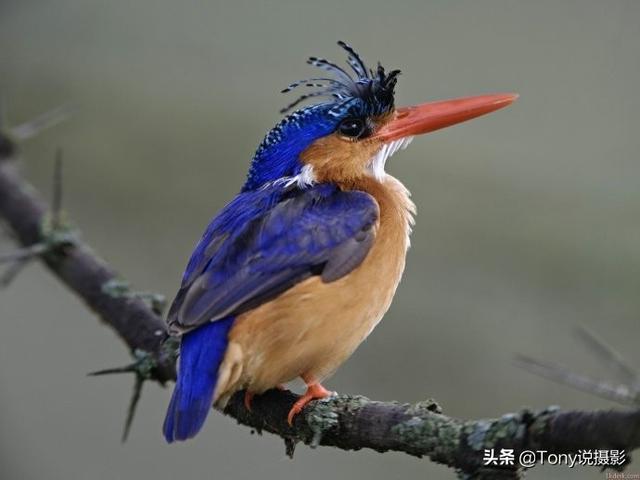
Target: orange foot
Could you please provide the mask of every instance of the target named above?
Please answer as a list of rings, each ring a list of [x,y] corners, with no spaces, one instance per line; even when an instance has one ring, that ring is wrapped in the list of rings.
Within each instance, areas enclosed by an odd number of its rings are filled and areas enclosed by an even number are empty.
[[[307,383],[307,392],[297,400],[289,412],[287,419],[290,426],[292,426],[294,418],[307,404],[313,400],[325,398],[332,395],[332,392],[326,390],[319,382]]]
[[[247,390],[245,391],[244,400],[244,406],[250,413],[252,410],[251,404],[255,394]]]

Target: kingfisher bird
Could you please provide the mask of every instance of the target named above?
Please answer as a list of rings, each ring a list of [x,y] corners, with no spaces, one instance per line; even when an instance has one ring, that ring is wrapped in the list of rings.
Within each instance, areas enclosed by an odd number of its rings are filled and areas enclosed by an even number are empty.
[[[213,405],[222,409],[234,393],[245,389],[245,406],[250,409],[252,397],[301,377],[308,388],[288,413],[289,424],[308,402],[331,395],[320,383],[333,373],[372,331],[388,309],[403,273],[415,209],[407,190],[400,181],[385,172],[386,160],[418,135],[471,119],[509,105],[518,97],[515,93],[491,94],[396,108],[393,95],[400,70],[387,71],[379,64],[370,70],[350,45],[338,42],[348,57],[344,68],[323,58],[310,57],[308,63],[326,72],[323,76],[293,82],[283,92],[304,88],[311,89],[280,112],[285,114],[307,99],[321,99],[289,114],[270,130],[255,152],[243,189],[212,220],[191,256],[167,318],[170,333],[181,337],[177,380],[163,426],[167,442],[190,439],[200,431]]]

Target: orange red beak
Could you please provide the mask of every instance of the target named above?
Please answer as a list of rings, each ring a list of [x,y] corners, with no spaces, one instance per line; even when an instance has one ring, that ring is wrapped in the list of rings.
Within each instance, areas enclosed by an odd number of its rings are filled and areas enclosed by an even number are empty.
[[[430,132],[472,119],[510,105],[518,98],[518,94],[510,93],[499,93],[432,102],[411,106],[397,108],[393,118],[385,124],[374,134],[374,138],[386,143],[403,138]]]

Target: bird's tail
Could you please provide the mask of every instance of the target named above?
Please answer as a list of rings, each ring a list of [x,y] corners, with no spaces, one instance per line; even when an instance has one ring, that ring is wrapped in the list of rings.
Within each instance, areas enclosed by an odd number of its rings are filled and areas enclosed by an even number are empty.
[[[181,343],[177,382],[168,408],[163,427],[164,436],[168,443],[193,437],[200,431],[211,408],[218,376],[218,370],[226,351],[228,340],[228,333],[233,323],[234,317],[230,317],[209,323],[183,335]]]

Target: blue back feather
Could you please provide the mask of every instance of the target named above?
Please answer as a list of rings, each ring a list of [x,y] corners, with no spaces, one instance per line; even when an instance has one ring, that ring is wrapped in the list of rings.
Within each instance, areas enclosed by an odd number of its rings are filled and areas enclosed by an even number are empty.
[[[333,184],[319,184],[306,189],[288,188],[282,184],[273,184],[258,190],[241,193],[213,220],[194,252],[185,273],[180,291],[173,303],[168,316],[170,326],[188,329],[232,315],[236,315],[256,306],[312,275],[322,274],[325,280],[339,274],[343,275],[357,266],[369,250],[374,235],[370,229],[377,219],[378,211],[377,203],[368,193],[357,191],[343,191]]]

